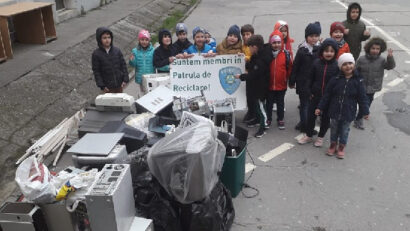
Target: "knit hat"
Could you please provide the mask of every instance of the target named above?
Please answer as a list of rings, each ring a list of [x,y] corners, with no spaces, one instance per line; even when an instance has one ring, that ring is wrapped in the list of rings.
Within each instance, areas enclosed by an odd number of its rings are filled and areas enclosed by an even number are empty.
[[[338,59],[338,66],[340,70],[342,66],[345,63],[351,62],[351,63],[355,64],[355,61],[353,55],[350,53],[345,53],[341,55]]]
[[[232,34],[238,37],[239,41],[241,39],[240,30],[239,26],[235,25],[232,25],[229,29],[227,34],[228,36]]]
[[[151,38],[150,34],[148,30],[141,30],[138,35],[138,38],[139,40],[143,38],[148,38],[146,39],[151,40]]]
[[[277,42],[281,42],[282,39],[281,38],[279,35],[274,35],[272,36],[271,36],[269,41],[270,43]]]
[[[320,56],[323,56],[323,53],[326,48],[327,47],[331,46],[335,51],[335,58],[336,58],[339,48],[337,43],[334,39],[330,38],[328,38],[324,40],[321,45],[319,51]]]
[[[305,30],[305,38],[306,38],[310,35],[316,34],[319,35],[321,34],[321,27],[320,22],[315,22],[313,23],[309,23]]]
[[[188,30],[185,24],[183,23],[177,23],[176,27],[175,31],[176,29],[176,34],[180,33],[178,32],[183,32],[188,33]]]
[[[333,32],[337,30],[342,31],[340,32],[344,33],[345,28],[343,24],[344,23],[339,22],[335,22],[331,24],[330,30],[330,34],[331,36]]]
[[[204,33],[205,35],[205,30],[202,28],[198,26],[194,28],[192,34],[193,32],[193,39],[194,39],[196,34],[199,33]]]

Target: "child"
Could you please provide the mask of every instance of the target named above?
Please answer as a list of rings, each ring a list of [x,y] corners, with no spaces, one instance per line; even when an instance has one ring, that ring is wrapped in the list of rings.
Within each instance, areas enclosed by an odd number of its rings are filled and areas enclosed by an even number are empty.
[[[239,74],[234,77],[239,78],[243,81],[246,80],[247,84],[251,85],[252,92],[250,94],[252,98],[255,102],[253,105],[255,106],[255,110],[258,114],[260,120],[259,123],[260,126],[258,130],[255,135],[256,138],[261,138],[265,133],[266,114],[264,110],[263,100],[266,98],[267,88],[268,83],[269,63],[268,58],[264,52],[263,47],[264,42],[262,35],[252,35],[248,41],[248,45],[252,54],[251,59],[249,63],[247,63],[247,68],[248,72],[244,74],[239,75]]]
[[[93,52],[92,57],[92,68],[96,83],[97,86],[106,93],[122,93],[124,87],[129,81],[127,66],[124,59],[123,55],[119,48],[113,46],[113,33],[109,29],[104,27],[101,27],[96,30],[96,39],[98,44],[98,48]]]
[[[330,31],[330,36],[337,42],[339,50],[338,51],[336,58],[337,60],[342,54],[346,53],[350,53],[350,49],[348,44],[345,41],[343,37],[345,28],[341,22],[335,22],[331,24]]]
[[[254,33],[254,29],[252,25],[248,24],[247,24],[241,27],[241,33],[243,40],[242,51],[245,55],[245,61],[246,63],[250,61],[251,53],[248,45],[247,44],[248,40]],[[250,97],[249,93],[251,90],[249,88],[249,84],[246,84],[246,92],[247,104],[248,110],[243,120],[244,123],[247,123],[256,119],[256,114],[254,110],[254,106],[252,105],[252,101]]]
[[[306,134],[300,139],[298,141],[299,144],[304,144],[312,142],[312,138],[316,120],[315,110],[323,96],[326,87],[330,80],[338,76],[339,70],[338,65],[336,59],[336,55],[338,52],[338,45],[336,41],[331,38],[327,38],[321,45],[319,52],[319,58],[314,61],[312,65],[312,69],[307,84],[310,96],[310,100],[308,110],[308,118],[307,123]],[[319,147],[323,146],[323,139],[329,127],[330,119],[326,111],[324,111],[321,115],[320,129],[317,140],[315,141],[314,146]]]
[[[172,39],[170,30],[164,29],[159,30],[158,38],[160,45],[160,46],[155,49],[154,53],[153,62],[154,66],[157,70],[160,73],[164,73],[169,72],[169,64],[170,64],[175,60],[175,56],[177,55],[176,51],[172,45]]]
[[[193,30],[193,34],[194,44],[184,50],[184,56],[186,57],[190,57],[194,54],[204,54],[204,56],[215,56],[214,51],[211,46],[205,43],[205,36],[204,38],[205,33],[204,29],[203,29],[199,27],[195,27]]]
[[[215,52],[216,50],[216,48],[217,44],[215,38],[214,39],[208,30],[204,30],[205,32],[205,38],[206,44],[208,44]]]
[[[315,58],[317,58],[317,53],[319,46],[317,45],[321,31],[321,27],[319,22],[318,22],[308,24],[305,30],[305,40],[299,47],[294,60],[293,66],[289,83],[289,88],[294,88],[296,83],[296,92],[299,96],[300,108],[300,122],[296,125],[295,129],[305,132],[306,128],[308,106],[310,95],[306,83],[311,70],[312,64]]]
[[[236,25],[232,25],[229,29],[227,35],[227,36],[216,48],[218,55],[229,54],[237,54],[242,53],[242,43],[240,33],[240,28]]]
[[[186,25],[182,23],[178,23],[176,26],[176,33],[178,40],[172,45],[174,48],[177,54],[181,54],[186,49],[193,44],[187,39],[187,33],[188,33]]]
[[[135,68],[135,81],[137,84],[137,98],[143,97],[143,93],[141,88],[142,80],[142,75],[147,74],[154,73],[153,58],[154,49],[150,41],[151,39],[150,33],[146,30],[141,30],[138,35],[139,42],[137,47],[132,49],[132,54],[129,61],[129,65]]]
[[[291,55],[291,56],[293,60],[293,53],[292,46],[291,44],[295,41],[290,37],[289,32],[289,27],[287,22],[282,20],[278,20],[274,27],[274,31],[277,30],[278,30],[282,33],[284,40],[284,49],[288,51]]]
[[[351,3],[348,8],[347,13],[347,20],[344,21],[343,24],[345,28],[344,34],[344,38],[348,44],[352,54],[356,61],[360,55],[361,47],[361,42],[369,39],[370,35],[370,31],[366,30],[366,25],[360,20],[361,12],[362,14],[362,9],[359,3]]]
[[[393,50],[389,48],[388,52],[387,59],[380,55],[387,49],[386,43],[382,38],[374,37],[366,43],[364,49],[366,54],[364,56],[360,56],[357,62],[357,69],[365,80],[363,82],[365,87],[369,105],[368,103],[369,109],[373,100],[375,92],[380,91],[382,88],[384,73],[384,69],[390,70],[395,67],[395,61],[393,57]],[[359,112],[354,123],[354,126],[359,129],[364,129],[363,122],[363,115],[359,110]]]
[[[267,125],[270,126],[272,119],[272,111],[273,103],[276,102],[277,106],[277,120],[278,128],[281,130],[285,129],[284,116],[284,99],[286,92],[287,88],[287,84],[292,68],[292,64],[290,55],[289,51],[284,49],[284,41],[282,33],[278,30],[275,30],[270,36],[269,42],[271,46],[270,52],[269,53],[272,59],[270,63],[270,71],[269,88],[267,100]]]
[[[363,112],[364,118],[368,120],[369,109],[364,87],[362,80],[359,75],[355,70],[355,61],[353,55],[349,53],[345,53],[339,57],[338,62],[339,69],[341,70],[340,75],[329,82],[324,95],[319,104],[315,112],[316,115],[319,115],[327,110],[331,120],[330,126],[331,132],[330,138],[331,142],[329,149],[327,151],[327,155],[332,156],[336,151],[336,147],[338,143],[337,152],[337,156],[339,159],[343,159],[345,155],[344,149],[347,143],[348,136],[350,129],[350,123],[354,120],[357,110],[356,105],[359,104],[359,110]]]

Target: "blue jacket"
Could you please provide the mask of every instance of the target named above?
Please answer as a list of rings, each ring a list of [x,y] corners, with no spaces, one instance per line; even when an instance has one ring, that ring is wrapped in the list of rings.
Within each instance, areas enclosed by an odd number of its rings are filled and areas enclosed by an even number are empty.
[[[327,110],[331,119],[341,120],[345,121],[350,122],[354,120],[356,116],[357,104],[359,104],[359,110],[365,115],[369,115],[369,110],[368,101],[363,83],[363,79],[359,76],[358,72],[355,71],[354,75],[350,79],[346,79],[342,72],[338,77],[331,79],[326,88],[325,93],[320,102],[318,107],[322,112]]]
[[[135,79],[136,83],[141,84],[142,82],[142,75],[147,74],[154,73],[153,59],[154,49],[153,47],[150,43],[148,49],[144,49],[138,45],[137,47],[132,49],[132,53],[135,57],[133,61],[129,60],[129,65],[133,66],[135,69]]]
[[[192,45],[183,51],[189,54],[197,54],[208,53],[211,49],[215,54],[216,50],[207,44],[204,44],[204,48],[199,52],[197,49],[196,45],[194,44]]]

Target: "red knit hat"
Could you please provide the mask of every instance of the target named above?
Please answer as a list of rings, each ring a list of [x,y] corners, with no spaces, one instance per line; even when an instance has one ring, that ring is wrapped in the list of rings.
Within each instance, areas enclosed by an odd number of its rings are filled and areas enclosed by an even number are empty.
[[[343,34],[345,29],[345,28],[342,22],[335,22],[331,24],[330,30],[330,34],[331,36],[333,32],[337,30],[340,30]]]

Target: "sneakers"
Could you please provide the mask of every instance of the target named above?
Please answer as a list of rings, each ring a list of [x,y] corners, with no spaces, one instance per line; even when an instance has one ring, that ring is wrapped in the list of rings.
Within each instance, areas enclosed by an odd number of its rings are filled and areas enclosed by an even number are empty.
[[[337,158],[342,159],[344,159],[345,151],[344,153],[345,144],[339,144],[337,152]]]
[[[251,128],[259,125],[259,123],[257,119],[253,119],[255,120],[250,121],[247,123],[247,127]]]
[[[257,138],[259,138],[263,137],[264,134],[266,134],[265,129],[262,128],[258,128],[260,129],[256,132],[254,136]]]
[[[312,137],[308,137],[305,133],[304,136],[298,140],[299,145],[300,144],[304,144],[312,142]]]
[[[326,154],[329,156],[333,156],[336,151],[337,143],[338,142],[331,142],[330,146],[327,151]]]
[[[280,130],[284,130],[285,128],[285,122],[283,120],[279,120],[281,121],[278,121],[278,127]]]
[[[267,120],[265,126],[265,128],[270,128],[271,125],[271,121],[269,120]]]
[[[322,147],[323,145],[323,138],[322,137],[318,137],[314,143],[314,146],[317,147]]]
[[[355,119],[354,124],[353,126],[358,129],[363,130],[365,129],[363,122],[363,119],[358,119],[360,120],[356,120]]]

